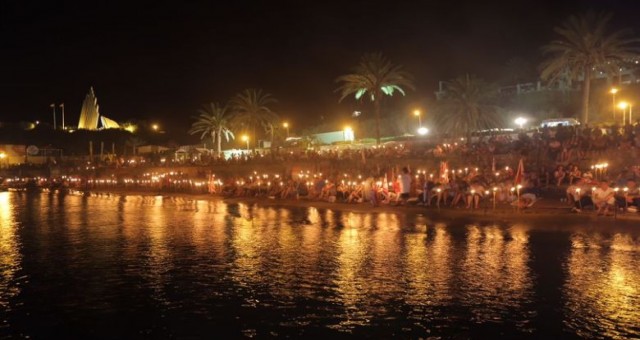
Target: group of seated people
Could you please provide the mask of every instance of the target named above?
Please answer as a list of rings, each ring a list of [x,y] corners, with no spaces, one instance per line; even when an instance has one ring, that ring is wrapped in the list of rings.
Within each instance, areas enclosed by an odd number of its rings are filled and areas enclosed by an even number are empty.
[[[558,187],[564,184],[572,185],[583,177],[592,177],[592,174],[589,172],[582,173],[578,166],[573,164],[566,165],[566,167],[562,165],[558,165],[555,170],[553,174],[554,178],[554,184]]]
[[[637,212],[640,205],[640,189],[637,183],[634,179],[627,180],[624,187],[613,187],[608,180],[598,181],[588,178],[583,178],[567,188],[566,193],[568,202],[573,206],[571,211],[579,213],[584,209],[593,207],[597,212],[598,215],[612,215],[616,208],[631,212]]]
[[[357,180],[347,176],[320,176],[311,180],[290,178],[279,182],[271,182],[258,179],[234,179],[223,186],[222,193],[228,197],[266,197],[274,199],[305,199],[345,203],[357,203],[368,202],[374,206],[382,204],[395,205],[415,205],[445,207],[463,207],[469,209],[487,208],[496,203],[510,204],[519,208],[531,207],[541,196],[544,188],[535,172],[525,174],[516,185],[512,169],[506,167],[504,171],[493,172],[489,170],[484,171],[476,169],[452,171],[443,176],[423,173],[411,174],[406,167],[398,174],[391,174],[392,180],[388,180],[389,175],[364,177],[358,176]],[[615,208],[636,213],[640,207],[640,189],[636,181],[638,169],[634,168],[623,173],[614,186],[608,181],[596,181],[589,171],[581,174],[577,166],[572,166],[568,172],[561,167],[555,172],[568,176],[566,195],[575,213],[593,206],[599,215],[611,215]]]
[[[493,176],[489,179],[477,171],[461,174],[452,173],[444,177],[429,177],[425,174],[411,175],[405,167],[395,180],[389,181],[384,177],[369,177],[356,180],[320,177],[310,181],[290,179],[276,183],[258,180],[231,180],[222,189],[222,195],[229,197],[266,197],[274,199],[306,199],[345,203],[357,203],[368,202],[374,206],[381,205],[409,205],[463,207],[469,209],[479,209],[482,202],[488,203],[493,200],[523,208],[532,206],[540,195],[525,175],[520,185],[514,186],[512,172],[505,172],[503,177]]]

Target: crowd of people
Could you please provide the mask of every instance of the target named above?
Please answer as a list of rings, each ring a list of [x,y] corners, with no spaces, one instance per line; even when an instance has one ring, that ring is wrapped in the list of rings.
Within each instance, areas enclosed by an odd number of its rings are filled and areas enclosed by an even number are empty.
[[[600,178],[596,179],[592,170],[582,172],[575,166],[566,171],[559,167],[554,174],[556,178],[551,183],[535,171],[527,172],[506,166],[498,170],[473,168],[449,169],[444,166],[434,173],[404,167],[398,171],[392,169],[381,176],[372,175],[328,174],[316,174],[302,173],[290,177],[284,176],[272,181],[261,176],[237,177],[223,182],[220,191],[225,197],[261,197],[273,199],[314,200],[342,203],[367,203],[373,206],[384,205],[415,205],[477,209],[509,204],[517,208],[524,209],[532,206],[542,197],[563,201],[577,213],[589,207],[594,207],[600,214],[612,214],[614,207],[635,213],[640,203],[640,193],[636,182],[640,175],[640,167],[635,167],[611,177],[603,170],[599,173]],[[565,200],[562,190],[566,192]]]
[[[580,128],[564,127],[490,136],[472,136],[471,139],[443,140],[434,145],[425,140],[394,142],[366,148],[336,148],[265,153],[247,153],[229,160],[215,159],[225,165],[240,164],[259,165],[266,161],[284,164],[303,164],[307,160],[325,161],[324,173],[291,173],[283,170],[273,176],[250,174],[210,180],[211,169],[200,165],[197,176],[190,178],[184,173],[178,179],[172,174],[147,178],[109,179],[104,182],[114,187],[122,186],[126,189],[168,190],[175,192],[216,192],[228,197],[267,197],[273,199],[304,199],[355,204],[366,202],[373,205],[417,205],[477,209],[498,204],[510,204],[519,208],[531,207],[542,197],[564,201],[576,213],[592,207],[600,214],[610,214],[617,209],[633,212],[637,210],[640,199],[637,183],[640,178],[639,154],[640,146],[640,127],[628,125],[623,128],[617,127]],[[105,185],[97,177],[85,181],[95,188]],[[619,159],[615,171],[605,160]],[[455,164],[461,167],[456,170],[449,164]],[[366,160],[379,160],[368,164]],[[459,164],[475,164],[463,167]]]

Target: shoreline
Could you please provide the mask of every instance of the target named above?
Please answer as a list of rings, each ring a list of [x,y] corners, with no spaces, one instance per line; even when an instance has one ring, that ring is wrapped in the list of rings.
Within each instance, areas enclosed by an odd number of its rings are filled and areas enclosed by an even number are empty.
[[[491,204],[486,206],[482,203],[480,209],[472,209],[444,207],[440,208],[411,205],[396,206],[382,205],[374,207],[368,203],[349,204],[311,200],[279,200],[262,197],[236,197],[226,198],[216,194],[197,194],[166,192],[119,190],[95,190],[85,191],[72,191],[86,195],[146,196],[157,196],[207,201],[219,201],[229,204],[245,204],[263,207],[288,208],[312,208],[345,212],[366,213],[390,213],[416,215],[423,215],[431,220],[441,222],[462,221],[466,223],[479,222],[506,223],[547,222],[561,225],[565,222],[584,223],[588,226],[612,226],[640,226],[640,213],[619,213],[615,216],[605,217],[596,215],[595,211],[585,210],[581,213],[571,213],[568,205],[558,202],[553,198],[542,198],[532,207],[518,211],[513,207],[505,204],[498,204],[494,211]]]

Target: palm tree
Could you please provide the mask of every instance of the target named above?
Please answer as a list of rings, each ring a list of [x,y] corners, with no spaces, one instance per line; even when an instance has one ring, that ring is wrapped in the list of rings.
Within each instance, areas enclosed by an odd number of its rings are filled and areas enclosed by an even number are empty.
[[[571,80],[582,80],[582,100],[581,116],[583,123],[588,123],[590,89],[592,74],[596,71],[606,72],[609,76],[613,76],[619,72],[620,67],[638,56],[638,39],[628,37],[631,31],[625,30],[608,33],[607,28],[608,24],[611,19],[611,14],[599,14],[590,11],[585,14],[577,16],[570,16],[563,25],[554,29],[558,35],[558,39],[551,42],[542,48],[544,54],[549,57],[541,66],[541,78],[545,80],[554,81],[562,77],[567,77]]]
[[[277,120],[277,114],[271,110],[270,105],[278,102],[271,94],[263,92],[261,89],[246,89],[232,98],[230,104],[235,116],[236,122],[248,130],[253,132],[253,144],[255,149],[256,143],[256,127],[272,122]]]
[[[221,106],[216,103],[209,103],[197,111],[200,115],[192,117],[196,120],[189,131],[190,134],[201,134],[200,136],[201,140],[209,136],[213,143],[217,143],[217,152],[219,156],[222,154],[221,143],[222,137],[224,136],[227,142],[231,139],[235,139],[235,136],[231,129],[232,122],[232,118],[227,106]]]
[[[380,53],[373,54],[365,54],[361,59],[358,65],[353,69],[353,73],[340,76],[335,81],[342,84],[335,90],[341,94],[340,101],[353,94],[357,101],[366,95],[374,105],[374,111],[376,122],[376,138],[378,145],[380,142],[380,116],[381,102],[383,95],[392,96],[396,91],[405,96],[404,88],[414,89],[413,83],[409,74],[402,70],[402,66],[393,64]]]
[[[496,88],[480,79],[473,76],[465,75],[446,82],[446,92],[438,110],[438,118],[439,126],[447,133],[458,136],[462,135],[467,137],[467,142],[470,142],[471,133],[480,130],[498,128],[503,126],[503,120],[500,114],[500,110],[493,102],[497,92]]]

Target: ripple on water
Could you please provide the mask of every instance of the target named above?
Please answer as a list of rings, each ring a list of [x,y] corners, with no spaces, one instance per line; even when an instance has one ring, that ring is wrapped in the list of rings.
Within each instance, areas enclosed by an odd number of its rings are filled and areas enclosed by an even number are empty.
[[[287,336],[292,337],[329,337],[337,335],[390,338],[455,337],[501,334],[512,339],[541,331],[540,320],[559,319],[552,335],[627,337],[638,336],[639,241],[635,232],[554,232],[553,237],[565,243],[566,249],[540,246],[535,227],[515,225],[437,224],[426,217],[389,213],[357,213],[311,208],[264,208],[254,205],[172,199],[164,197],[70,196],[63,198],[0,195],[0,229],[0,333],[44,337],[52,331],[79,330],[68,337],[88,337],[93,330],[114,338],[137,334],[147,337],[205,337],[225,329],[235,337]],[[538,315],[541,307],[549,302],[548,290],[560,292],[562,308],[550,310],[554,315]],[[540,288],[539,275],[556,270],[559,286]],[[552,253],[559,261],[535,265],[541,251]]]
[[[589,233],[576,233],[571,236],[572,248],[564,268],[567,274],[563,289],[564,293],[565,324],[568,329],[582,337],[635,338],[640,337],[640,270],[640,239],[631,237],[630,235],[617,233],[612,235],[595,232]]]

